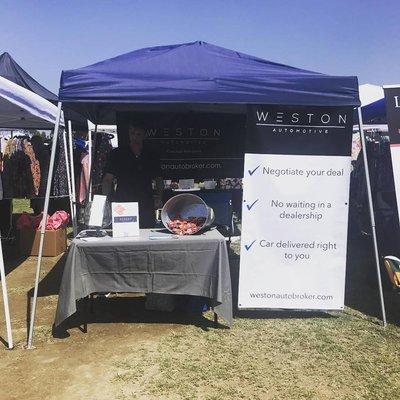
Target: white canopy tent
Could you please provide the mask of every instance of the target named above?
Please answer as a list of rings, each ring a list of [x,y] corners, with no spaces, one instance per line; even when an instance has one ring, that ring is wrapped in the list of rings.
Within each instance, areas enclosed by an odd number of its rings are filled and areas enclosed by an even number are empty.
[[[0,128],[31,129],[54,129],[57,107],[50,102],[36,94],[0,76]],[[62,118],[61,124],[64,125]]]
[[[19,129],[49,129],[53,130],[55,125],[59,124],[64,125],[63,118],[56,106],[51,103],[40,96],[0,76],[0,129],[8,129],[12,128]],[[6,282],[4,262],[1,241],[0,239],[0,275],[1,281],[6,323],[8,346],[11,349],[13,345],[10,314]],[[50,190],[51,180],[47,183],[49,191]],[[41,240],[43,240],[44,232],[41,232]],[[53,147],[54,147],[56,140],[53,140]]]
[[[383,98],[384,94],[382,86],[375,85],[366,83],[368,84],[359,85],[359,93],[361,104],[362,107],[375,102]]]
[[[359,94],[361,103],[361,107],[364,107],[374,103],[384,98],[384,94],[382,86],[375,85],[367,83],[359,86]],[[387,124],[381,123],[365,123],[364,126],[365,131],[376,130],[386,133],[388,132],[388,128]],[[358,133],[360,132],[358,123],[353,126],[353,133]]]

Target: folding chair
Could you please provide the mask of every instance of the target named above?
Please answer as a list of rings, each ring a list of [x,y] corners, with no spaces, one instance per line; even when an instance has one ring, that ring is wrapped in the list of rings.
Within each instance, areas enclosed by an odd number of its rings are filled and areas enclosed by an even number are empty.
[[[384,264],[390,280],[392,284],[393,288],[393,289],[400,290],[400,259],[394,256],[388,256],[384,257]]]

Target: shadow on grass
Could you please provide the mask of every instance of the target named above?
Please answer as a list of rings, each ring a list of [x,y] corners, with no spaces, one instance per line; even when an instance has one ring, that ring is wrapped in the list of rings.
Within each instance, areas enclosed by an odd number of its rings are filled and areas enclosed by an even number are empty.
[[[58,295],[61,283],[62,277],[67,256],[67,252],[66,251],[56,263],[53,267],[39,283],[38,290],[38,297],[46,297],[54,295]],[[33,297],[34,289],[35,288],[31,288],[28,293],[28,297]]]
[[[38,297],[47,297],[55,295],[58,295],[64,269],[65,263],[67,257],[67,253],[66,251],[53,267],[39,283],[38,288]],[[34,294],[34,288],[31,288],[27,293],[26,326],[27,334],[28,336],[29,330],[32,301]]]
[[[137,323],[160,324],[188,324],[193,325],[205,330],[215,326],[213,321],[203,316],[202,313],[191,313],[179,311],[175,311],[170,313],[166,312],[149,311],[144,308],[145,297],[118,297],[106,298],[98,297],[92,300],[94,312],[89,312],[89,299],[82,299],[77,302],[77,312],[72,316],[63,322],[61,326],[53,329],[54,336],[60,338],[69,336],[67,330],[73,328],[78,328],[85,332],[88,325],[98,323],[127,323],[132,322]],[[58,295],[67,256],[66,252],[57,262],[54,266],[39,283],[38,290],[38,297],[45,297]],[[26,329],[29,330],[31,309],[34,292],[34,287],[27,292],[27,300]],[[219,323],[217,328],[226,328],[223,324]]]
[[[69,336],[68,329],[78,328],[85,334],[92,324],[105,323],[110,323],[115,324],[122,323],[159,324],[192,325],[198,327],[206,331],[211,328],[215,328],[214,322],[210,319],[206,318],[202,313],[190,313],[176,310],[172,312],[150,311],[145,309],[145,304],[146,300],[145,296],[139,296],[131,297],[126,296],[122,297],[114,297],[110,298],[96,297],[93,300],[83,299],[77,302],[77,312],[66,320],[58,327],[53,326],[53,336],[57,338],[65,338]],[[227,329],[224,326],[219,324],[218,328]]]
[[[21,255],[17,244],[11,244],[6,241],[2,241],[3,252],[5,269],[5,274],[7,275],[14,271],[18,267],[25,261],[27,260],[29,256]]]
[[[366,315],[382,319],[378,282],[374,256],[372,239],[366,235],[361,237],[350,237],[348,243],[348,247],[346,279],[345,304],[350,307],[361,312]],[[400,297],[398,293],[393,291],[386,272],[381,262],[380,271],[383,288],[387,320],[388,322],[396,325],[400,325]]]
[[[174,324],[191,324],[206,330],[214,326],[213,322],[201,314],[195,315],[179,312],[168,313],[164,312],[147,311],[144,307],[145,297],[118,297],[109,299],[98,298],[94,300],[94,313],[88,312],[88,301],[84,299],[78,302],[78,312],[65,321],[53,334],[57,337],[68,337],[67,330],[76,327],[98,323],[125,323]],[[345,301],[345,305],[366,315],[380,319],[381,315],[379,295],[372,246],[368,237],[349,237],[348,245]],[[336,318],[336,316],[326,312],[312,311],[278,310],[237,310],[240,256],[230,250],[229,253],[232,287],[233,307],[234,317],[257,319],[263,319],[280,318],[284,319],[297,318]],[[66,256],[65,254],[39,284],[39,298],[58,294],[65,262]],[[385,301],[388,322],[400,325],[400,296],[392,291],[389,285],[385,284]],[[29,324],[29,314],[30,300],[33,295],[33,287],[28,294],[28,326]],[[385,271],[381,270],[382,279],[385,283],[387,279]]]
[[[1,335],[0,338],[0,343],[2,343],[6,349],[9,349],[9,344]]]

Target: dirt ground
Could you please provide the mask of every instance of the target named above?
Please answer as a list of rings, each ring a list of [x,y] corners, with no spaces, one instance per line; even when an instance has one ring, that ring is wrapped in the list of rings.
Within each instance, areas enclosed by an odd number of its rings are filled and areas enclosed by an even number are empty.
[[[366,248],[357,244],[349,249],[346,285],[346,310],[342,313],[274,313],[236,314],[233,329],[215,329],[212,323],[212,315],[191,315],[180,313],[160,313],[145,311],[143,296],[122,296],[94,300],[93,313],[83,301],[78,307],[79,313],[68,321],[68,333],[61,337],[53,334],[52,328],[57,302],[57,295],[63,267],[63,256],[44,259],[41,276],[33,350],[24,349],[27,335],[28,293],[32,293],[37,257],[21,258],[15,246],[4,248],[15,347],[12,351],[0,344],[0,368],[4,375],[0,388],[0,400],[25,399],[67,400],[84,399],[92,400],[113,399],[123,400],[188,399],[214,400],[231,399],[297,399],[397,399],[400,388],[398,377],[400,329],[400,306],[399,295],[386,291],[389,326],[384,330],[379,323],[379,305],[373,259],[369,244]],[[0,339],[5,340],[6,336],[2,302],[0,302]],[[236,283],[238,258],[233,254],[231,258],[231,272]],[[87,333],[84,332],[83,321],[87,321]]]
[[[5,249],[6,267],[10,271],[7,276],[7,281],[12,319],[12,326],[15,346],[13,350],[0,349],[0,363],[4,378],[0,388],[0,400],[31,398],[29,399],[112,399],[118,394],[109,383],[112,376],[110,372],[121,356],[137,348],[157,346],[157,341],[167,332],[180,329],[185,317],[158,315],[153,313],[146,315],[143,305],[144,298],[115,298],[104,300],[95,300],[93,313],[88,316],[94,323],[89,323],[87,333],[83,333],[79,328],[69,329],[70,337],[54,338],[51,329],[56,309],[58,284],[62,271],[62,257],[44,258],[39,293],[34,341],[35,350],[24,350],[27,334],[27,294],[33,287],[37,257],[30,257],[26,259],[19,258],[15,249]],[[3,305],[1,301],[0,335],[4,341],[6,335],[3,314]]]

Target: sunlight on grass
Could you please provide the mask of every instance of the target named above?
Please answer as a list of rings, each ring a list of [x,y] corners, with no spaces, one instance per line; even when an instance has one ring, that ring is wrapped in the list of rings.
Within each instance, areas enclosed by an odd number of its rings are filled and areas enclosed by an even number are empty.
[[[191,325],[164,337],[155,349],[133,351],[122,363],[115,364],[114,384],[133,385],[125,398],[197,399],[370,399],[397,398],[400,388],[397,371],[400,359],[398,344],[400,337],[399,330],[393,326],[382,328],[373,319],[361,318],[347,311],[330,317],[265,319],[237,318],[232,329],[214,329],[204,330]],[[152,374],[147,373],[151,368]]]

